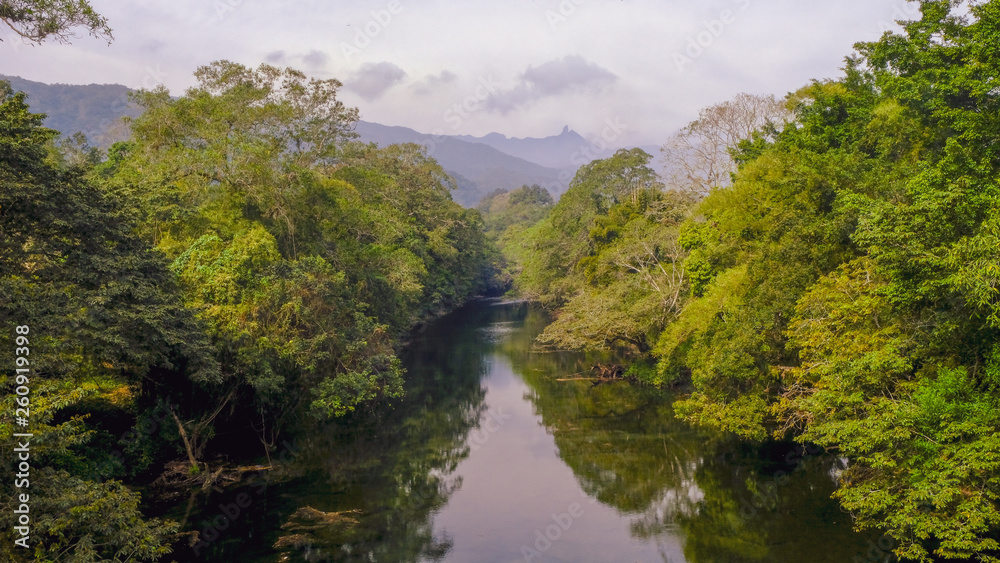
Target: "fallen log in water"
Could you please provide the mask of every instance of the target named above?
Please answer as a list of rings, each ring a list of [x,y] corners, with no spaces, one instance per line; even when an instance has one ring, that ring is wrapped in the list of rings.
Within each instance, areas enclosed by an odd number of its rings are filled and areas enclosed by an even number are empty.
[[[616,364],[601,364],[599,363],[592,366],[589,371],[593,376],[587,377],[578,377],[588,372],[579,372],[556,379],[556,381],[562,382],[571,381],[593,381],[595,385],[615,381],[621,381],[627,379],[625,376],[626,369],[624,366]]]

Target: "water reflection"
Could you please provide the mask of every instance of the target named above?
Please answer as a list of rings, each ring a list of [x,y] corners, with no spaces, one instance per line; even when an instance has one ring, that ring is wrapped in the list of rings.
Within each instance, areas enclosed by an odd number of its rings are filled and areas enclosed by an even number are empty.
[[[431,324],[412,345],[405,360],[409,373],[406,399],[378,416],[358,416],[341,424],[301,430],[294,462],[286,469],[296,478],[269,489],[243,528],[229,536],[244,542],[217,541],[204,561],[238,556],[248,561],[492,562],[533,561],[596,562],[729,562],[848,561],[867,550],[866,538],[852,532],[847,518],[830,499],[836,459],[791,450],[787,444],[758,448],[684,425],[673,417],[671,394],[624,384],[596,385],[586,381],[558,381],[568,375],[587,372],[598,358],[580,354],[536,351],[532,341],[549,320],[543,311],[526,303],[491,306],[480,303]]]
[[[356,524],[349,526],[317,526],[290,518],[284,528],[291,535],[302,535],[310,550],[283,549],[283,556],[306,555],[309,560],[354,561],[400,561],[439,560],[450,549],[452,541],[448,534],[434,532],[432,517],[462,485],[462,476],[455,473],[456,466],[470,454],[469,433],[477,427],[486,409],[483,377],[488,369],[483,352],[484,338],[472,328],[486,326],[494,311],[473,307],[448,317],[417,337],[405,360],[408,370],[406,398],[383,416],[374,418],[359,429],[355,420],[325,429],[325,443],[311,446],[318,458],[305,462],[324,469],[326,483],[310,482],[310,489],[334,492],[325,499],[298,498],[300,503],[310,506],[325,505],[328,512],[354,511]]]
[[[852,531],[849,518],[831,498],[840,459],[786,443],[754,447],[716,434],[700,431],[678,421],[673,415],[671,394],[624,384],[596,385],[587,382],[559,381],[560,375],[586,370],[594,359],[565,354],[530,353],[530,338],[545,326],[545,315],[528,313],[524,330],[498,346],[531,389],[527,397],[554,438],[561,459],[571,468],[582,489],[590,496],[615,509],[628,523],[633,539],[652,542],[671,536],[683,536],[683,558],[690,562],[728,562],[849,561],[868,550],[868,538]]]

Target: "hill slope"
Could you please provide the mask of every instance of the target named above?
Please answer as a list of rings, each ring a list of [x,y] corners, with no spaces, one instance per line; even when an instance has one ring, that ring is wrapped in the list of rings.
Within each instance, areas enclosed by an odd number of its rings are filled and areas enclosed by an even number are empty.
[[[124,131],[120,125],[120,118],[126,115],[137,116],[137,110],[130,106],[128,99],[129,88],[116,84],[95,84],[85,85],[47,84],[28,80],[18,77],[0,75],[0,80],[8,80],[15,91],[24,91],[28,96],[28,103],[33,111],[47,114],[45,125],[66,135],[83,132],[94,145],[105,147],[122,138]]]

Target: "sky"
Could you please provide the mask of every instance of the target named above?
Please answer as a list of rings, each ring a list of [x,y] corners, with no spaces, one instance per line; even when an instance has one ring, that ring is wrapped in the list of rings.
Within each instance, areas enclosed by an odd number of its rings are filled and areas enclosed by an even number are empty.
[[[112,43],[81,34],[68,44],[26,45],[9,31],[0,30],[0,73],[48,83],[117,83],[138,89],[164,84],[177,96],[195,84],[194,69],[223,58],[254,67],[263,63],[298,69],[313,77],[342,81],[341,100],[359,109],[363,120],[409,127],[425,133],[483,135],[495,131],[511,137],[542,137],[558,134],[565,125],[590,139],[602,136],[616,146],[658,145],[697,116],[699,110],[744,92],[782,96],[816,79],[838,78],[855,42],[875,40],[885,31],[898,29],[894,21],[918,16],[916,5],[905,0],[509,0],[490,2],[471,0],[90,0],[94,8],[108,19],[115,37]]]

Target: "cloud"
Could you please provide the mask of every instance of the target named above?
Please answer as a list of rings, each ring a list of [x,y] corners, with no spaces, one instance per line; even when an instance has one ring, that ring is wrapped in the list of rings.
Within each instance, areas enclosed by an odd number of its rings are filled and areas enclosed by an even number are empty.
[[[336,76],[344,82],[365,62],[391,61],[411,73],[373,102],[345,89],[354,105],[363,105],[367,118],[429,131],[441,127],[443,110],[475,93],[480,77],[494,83],[492,106],[463,121],[459,132],[478,136],[495,130],[514,137],[542,137],[558,132],[565,122],[581,133],[600,132],[605,119],[619,117],[636,126],[627,135],[635,144],[658,143],[696,117],[700,108],[728,99],[740,92],[784,94],[817,79],[839,77],[854,42],[878,40],[883,21],[888,25],[908,11],[904,0],[847,0],[828,2],[722,0],[715,2],[570,2],[576,11],[554,29],[547,20],[545,4],[557,11],[558,0],[511,2],[446,2],[400,3],[405,9],[383,25],[386,0],[377,3],[306,0],[289,9],[289,2],[251,2],[243,0],[144,0],[140,2],[101,2],[101,12],[116,30],[113,45],[81,34],[68,45],[47,44],[35,49],[0,32],[0,72],[49,83],[120,83],[136,88],[163,82],[177,95],[197,83],[192,74],[197,65],[226,58],[254,66],[262,60],[279,67],[292,66],[317,77]],[[738,18],[679,79],[671,55],[686,50],[688,40],[705,30],[705,24],[719,18],[723,8],[731,9]],[[373,20],[382,28],[353,64],[342,59],[340,43],[353,44],[358,31]],[[315,48],[330,56],[323,68],[309,68],[302,57]],[[458,76],[449,84],[426,80],[446,68]],[[558,72],[564,72],[575,86],[552,84]],[[225,11],[220,22],[217,7],[223,4],[234,9]],[[156,40],[166,45],[152,52]],[[603,86],[605,92],[587,95]],[[431,88],[424,95],[418,86]]]
[[[311,68],[321,68],[328,62],[329,58],[325,53],[317,50],[314,50],[303,56],[304,62]]]
[[[266,62],[272,64],[279,64],[285,62],[286,58],[286,53],[282,50],[277,50],[267,53],[264,58]]]
[[[388,62],[366,63],[345,82],[345,87],[359,94],[366,100],[371,101],[380,98],[385,92],[404,78],[407,74],[400,67]]]
[[[519,83],[511,90],[492,94],[486,101],[486,108],[506,114],[518,107],[526,106],[543,98],[581,92],[597,93],[614,84],[618,80],[616,75],[594,63],[588,62],[580,56],[573,55],[546,62],[536,67],[531,66],[521,75]]]
[[[140,46],[140,51],[145,53],[152,54],[156,54],[160,53],[163,48],[167,46],[167,43],[161,40],[157,39],[152,39],[145,42]]]
[[[425,95],[430,93],[437,88],[442,85],[453,83],[457,79],[457,75],[448,70],[442,70],[438,75],[428,75],[422,80],[413,85],[413,92],[419,95]]]

